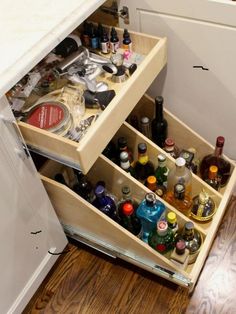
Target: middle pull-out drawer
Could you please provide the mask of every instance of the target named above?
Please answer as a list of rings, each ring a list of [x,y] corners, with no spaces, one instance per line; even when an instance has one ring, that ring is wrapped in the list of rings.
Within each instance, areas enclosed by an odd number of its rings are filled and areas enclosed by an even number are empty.
[[[134,52],[142,56],[142,60],[137,69],[124,83],[113,83],[111,79],[111,75],[106,77],[109,88],[115,90],[116,95],[105,110],[100,115],[96,121],[90,127],[79,143],[77,143],[64,137],[35,127],[24,122],[19,122],[19,126],[27,145],[35,151],[51,158],[80,169],[86,174],[90,168],[102,151],[112,137],[132,110],[136,104],[166,63],[166,38],[159,38],[134,32],[130,32]],[[124,31],[117,28],[118,35],[121,39]]]

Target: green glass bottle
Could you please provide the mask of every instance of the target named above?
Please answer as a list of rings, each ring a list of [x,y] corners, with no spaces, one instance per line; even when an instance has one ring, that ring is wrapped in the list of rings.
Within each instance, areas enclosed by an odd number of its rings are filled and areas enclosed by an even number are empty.
[[[158,165],[155,171],[155,176],[157,180],[158,185],[165,185],[163,186],[167,187],[167,178],[169,171],[169,170],[166,165],[166,157],[164,155],[160,154],[158,156]]]
[[[157,228],[156,228],[151,232],[150,232],[148,240],[149,245],[155,250],[162,254],[164,254],[168,252],[174,248],[174,235],[172,229],[168,227],[168,225],[166,221],[159,221],[157,224]]]

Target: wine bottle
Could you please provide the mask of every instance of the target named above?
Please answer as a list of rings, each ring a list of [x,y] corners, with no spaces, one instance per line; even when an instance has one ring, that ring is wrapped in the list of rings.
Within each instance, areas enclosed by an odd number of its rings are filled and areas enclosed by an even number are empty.
[[[136,177],[140,182],[144,183],[148,176],[153,175],[154,175],[154,167],[151,161],[149,161],[149,158],[147,154],[147,145],[144,143],[139,143],[138,146],[138,159],[135,164],[134,168],[136,176]]]
[[[155,98],[155,118],[153,119],[151,129],[152,127],[152,140],[159,146],[163,148],[164,146],[165,141],[167,137],[167,132],[168,124],[166,119],[164,118],[163,113],[163,102],[164,100],[162,96],[159,96]]]
[[[220,184],[221,186],[225,186],[230,176],[231,166],[229,162],[223,157],[223,149],[225,141],[225,138],[222,136],[218,136],[216,140],[216,144],[214,153],[206,156],[202,159],[200,166],[200,174],[203,179],[205,179],[208,177],[209,167],[213,165],[218,167],[218,174],[221,178]]]

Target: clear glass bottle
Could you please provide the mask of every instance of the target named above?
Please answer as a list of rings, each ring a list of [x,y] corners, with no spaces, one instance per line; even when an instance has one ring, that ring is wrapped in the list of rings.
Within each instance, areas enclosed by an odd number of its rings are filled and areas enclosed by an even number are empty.
[[[162,220],[165,218],[165,214],[166,210],[165,205],[156,199],[156,197],[154,193],[147,193],[144,200],[140,203],[136,211],[136,216],[140,219],[142,226],[143,229],[142,238],[143,241],[148,242],[148,237],[150,232],[155,228],[157,221]]]
[[[189,261],[188,263],[190,264],[194,263],[199,253],[201,245],[202,245],[202,237],[199,231],[194,228],[194,224],[190,221],[186,223],[183,230],[182,237],[186,244],[186,248],[188,249],[190,254],[189,257]]]
[[[131,190],[130,190],[129,186],[126,185],[122,187],[122,196],[118,203],[118,214],[120,217],[122,213],[121,209],[124,204],[129,203],[133,205],[131,206],[133,206],[135,213],[138,206],[138,203],[132,196]]]
[[[175,247],[175,248],[171,254],[170,259],[173,263],[183,270],[186,269],[189,261],[189,251],[186,247],[186,244],[184,240],[183,239],[180,239],[176,242]]]
[[[140,123],[140,129],[141,133],[145,135],[147,138],[151,139],[152,135],[151,137],[151,126],[150,119],[147,117],[145,116],[141,118]]]
[[[164,254],[173,249],[174,245],[174,235],[172,229],[169,228],[167,222],[165,221],[158,221],[157,224],[156,228],[151,231],[148,238],[148,243],[153,249],[162,254]]]
[[[175,141],[171,138],[170,137],[166,138],[164,145],[164,150],[171,156],[176,159],[177,158],[179,157],[179,148],[175,145]]]
[[[114,220],[117,221],[117,209],[116,205],[114,201],[111,197],[107,195],[105,191],[105,187],[102,185],[97,185],[95,189],[95,195],[96,197],[94,201],[93,200],[93,205],[105,214]]]
[[[199,221],[206,221],[211,219],[214,214],[216,209],[214,200],[210,197],[208,193],[203,189],[200,193],[193,198],[193,205],[191,210],[191,214],[193,218]]]
[[[192,175],[190,170],[185,166],[186,162],[182,157],[180,157],[175,160],[175,167],[170,170],[168,175],[167,182],[167,189],[168,191],[173,193],[174,189],[174,187],[177,183],[181,183],[184,184],[185,188],[185,195],[187,196],[191,196],[192,188]]]
[[[167,220],[168,226],[172,231],[174,235],[176,235],[178,230],[179,230],[177,219],[177,217],[175,213],[171,211],[167,214]]]
[[[166,165],[166,157],[164,155],[160,154],[158,156],[158,165],[155,171],[155,176],[157,180],[158,184],[158,185],[162,185],[166,187],[167,187],[167,178],[169,171],[169,170]]]
[[[164,100],[162,96],[159,96],[155,98],[155,117],[152,122],[152,139],[156,144],[162,148],[164,147],[164,144],[167,137],[167,133],[168,125],[167,121],[164,117],[163,112],[163,104]]]
[[[187,216],[189,216],[191,210],[192,204],[192,198],[187,194],[186,196],[185,189],[185,185],[181,183],[177,183],[174,187],[174,189],[173,191],[169,191],[165,194],[163,198],[170,204],[181,212]]]
[[[132,204],[130,203],[124,203],[121,207],[120,224],[126,229],[136,236],[140,238],[141,238],[142,234],[142,227],[140,219],[136,216],[134,208]]]
[[[207,178],[210,166],[214,165],[218,167],[218,174],[221,178],[220,186],[225,186],[230,176],[231,166],[229,162],[223,157],[223,149],[225,141],[225,138],[222,136],[218,136],[216,140],[216,144],[214,153],[206,156],[202,159],[200,166],[200,174],[203,179]]]
[[[147,152],[147,145],[144,143],[139,143],[138,146],[138,159],[135,164],[134,168],[136,176],[137,179],[144,184],[148,176],[153,175],[154,175],[154,167],[151,161],[149,161],[149,158]]]
[[[205,180],[205,182],[206,182],[212,187],[216,190],[218,191],[220,187],[220,183],[221,179],[218,175],[218,167],[213,165],[214,166],[210,166],[208,174],[208,176]]]

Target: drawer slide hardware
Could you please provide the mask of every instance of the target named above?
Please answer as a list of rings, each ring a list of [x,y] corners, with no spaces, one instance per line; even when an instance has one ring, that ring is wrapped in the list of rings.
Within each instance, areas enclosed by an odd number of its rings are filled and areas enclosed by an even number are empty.
[[[129,10],[127,6],[123,6],[122,9],[119,10],[118,7],[118,5],[116,1],[113,1],[111,6],[110,7],[103,5],[105,6],[101,6],[101,11],[107,14],[113,15],[116,18],[121,18],[123,19],[125,24],[129,24]]]

